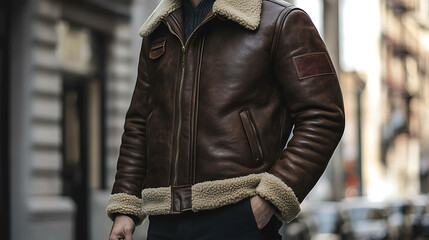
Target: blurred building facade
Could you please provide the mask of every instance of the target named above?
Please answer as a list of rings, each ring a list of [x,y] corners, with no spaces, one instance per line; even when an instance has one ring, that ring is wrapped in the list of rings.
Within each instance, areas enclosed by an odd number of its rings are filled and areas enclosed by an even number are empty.
[[[429,142],[427,121],[428,117],[429,55],[429,3],[425,0],[381,0],[359,9],[355,9],[356,13],[366,11],[367,18],[357,22],[352,31],[358,32],[353,37],[358,38],[350,48],[354,47],[358,50],[348,58],[359,58],[358,52],[362,52],[363,60],[368,62],[354,68],[342,69],[342,81],[346,107],[347,121],[346,131],[343,141],[344,147],[343,156],[346,190],[346,196],[366,195],[375,200],[383,200],[395,197],[412,197],[429,191],[428,146]],[[372,8],[377,8],[377,15],[370,14]],[[370,39],[371,49],[364,43]]]
[[[386,167],[387,178],[394,187],[394,193],[403,196],[408,196],[429,192],[429,126],[427,122],[429,114],[429,2],[425,0],[385,0],[380,2],[382,24],[381,41],[381,63],[382,98],[384,108],[382,109],[381,160]]]
[[[2,121],[2,146],[10,146],[6,150],[2,147],[2,170],[1,184],[2,214],[10,216],[10,222],[5,231],[13,239],[107,239],[112,224],[104,212],[113,182],[125,113],[128,107],[137,74],[137,63],[141,40],[137,30],[156,5],[157,1],[101,0],[9,0],[2,2],[1,16],[7,25],[1,28],[2,40],[6,39],[0,53],[2,62],[1,75],[2,98],[1,120],[8,116],[6,124]],[[142,231],[135,234],[141,237]]]

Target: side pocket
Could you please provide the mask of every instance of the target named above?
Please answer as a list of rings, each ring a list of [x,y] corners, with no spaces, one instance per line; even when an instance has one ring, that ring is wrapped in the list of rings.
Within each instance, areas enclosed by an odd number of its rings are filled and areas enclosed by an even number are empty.
[[[286,108],[284,107],[282,111],[281,120],[280,134],[279,145],[279,150],[277,158],[278,159],[280,158],[282,153],[283,153],[284,148],[284,144],[283,146],[282,143],[283,140],[286,122]]]
[[[263,155],[262,150],[259,139],[257,133],[255,125],[253,122],[252,118],[248,109],[244,109],[239,112],[242,124],[243,127],[254,159],[257,164],[261,163],[263,160]]]

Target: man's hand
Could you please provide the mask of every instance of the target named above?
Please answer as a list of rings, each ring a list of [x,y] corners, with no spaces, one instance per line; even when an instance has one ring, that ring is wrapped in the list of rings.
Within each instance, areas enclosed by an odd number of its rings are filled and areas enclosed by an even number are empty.
[[[255,195],[257,196],[254,196],[250,199],[251,203],[251,205],[255,219],[257,223],[258,228],[261,229],[268,224],[269,221],[274,213],[274,209],[273,208],[267,201],[260,197],[261,196]]]
[[[129,240],[133,240],[133,235],[135,228],[135,224],[133,220],[133,219],[128,216],[124,215],[119,215],[115,217],[115,220],[113,224],[111,233],[109,239],[110,240],[123,240],[121,239]]]

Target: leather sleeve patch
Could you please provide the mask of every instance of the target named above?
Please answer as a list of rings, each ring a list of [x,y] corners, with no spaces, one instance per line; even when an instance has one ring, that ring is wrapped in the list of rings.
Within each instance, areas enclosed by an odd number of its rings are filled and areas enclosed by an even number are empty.
[[[293,58],[294,65],[298,75],[299,80],[316,76],[331,74],[335,73],[333,68],[329,60],[328,56],[326,52],[320,52],[314,53],[306,54],[294,57]]]

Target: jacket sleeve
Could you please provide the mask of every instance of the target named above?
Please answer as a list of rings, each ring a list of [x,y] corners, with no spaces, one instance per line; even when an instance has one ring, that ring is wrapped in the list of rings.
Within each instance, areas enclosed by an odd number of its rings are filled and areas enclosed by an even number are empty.
[[[125,119],[124,129],[117,166],[117,171],[115,176],[115,180],[109,200],[107,208],[107,214],[113,221],[116,215],[121,214],[135,216],[136,224],[141,224],[145,217],[142,213],[142,202],[141,195],[142,185],[147,172],[146,149],[146,125],[149,112],[149,91],[150,85],[148,79],[148,72],[145,47],[145,41],[143,40],[139,58],[137,78],[130,105],[127,111]]]
[[[284,96],[286,111],[294,123],[293,135],[280,157],[262,180],[257,190],[258,194],[270,201],[278,209],[277,216],[286,221],[291,221],[300,211],[299,205],[315,185],[325,169],[343,133],[345,121],[342,95],[336,73],[324,43],[307,14],[299,9],[293,9],[285,18],[280,27],[278,37],[275,41],[276,47],[273,58],[275,75]]]

